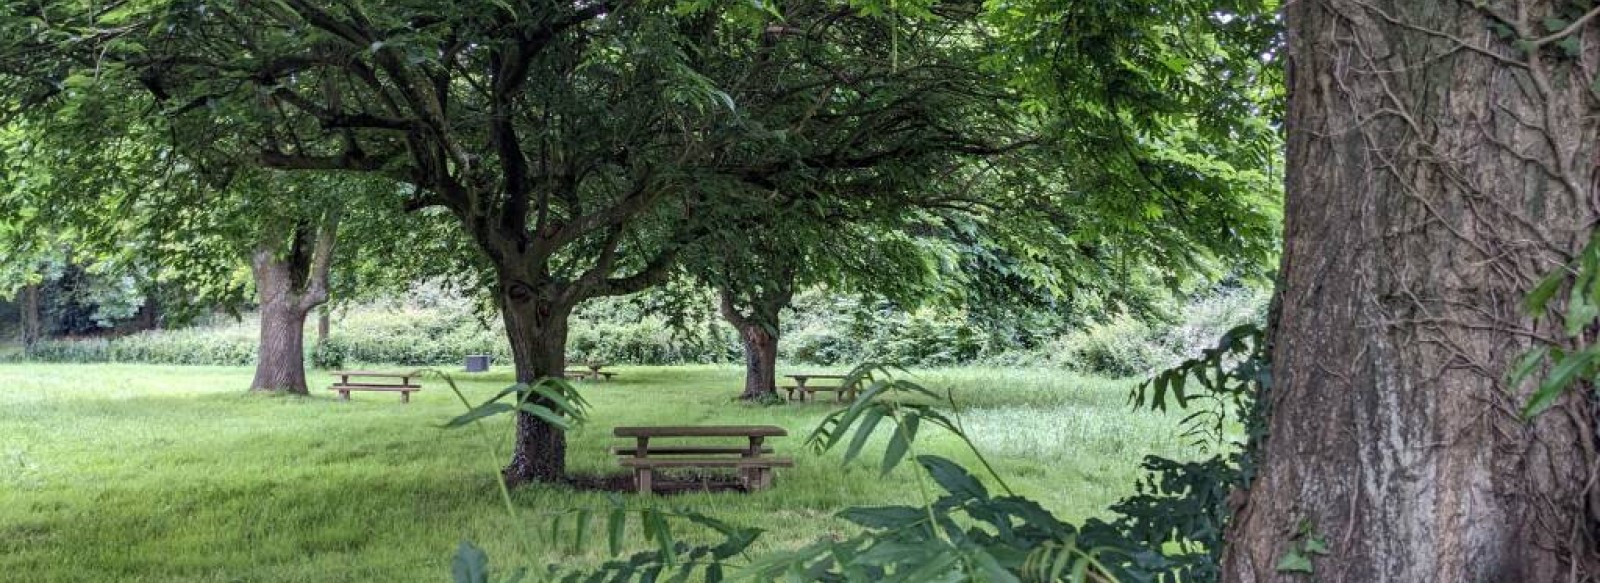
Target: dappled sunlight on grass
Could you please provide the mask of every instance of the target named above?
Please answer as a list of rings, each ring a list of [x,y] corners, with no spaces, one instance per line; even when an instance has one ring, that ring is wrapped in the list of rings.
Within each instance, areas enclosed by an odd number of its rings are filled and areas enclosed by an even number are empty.
[[[653,504],[698,509],[730,522],[770,530],[755,550],[796,547],[820,537],[852,532],[833,512],[848,506],[917,502],[920,496],[910,464],[880,477],[876,457],[885,436],[859,461],[842,467],[838,451],[818,457],[800,445],[834,402],[758,407],[737,403],[742,371],[729,366],[615,367],[621,374],[614,381],[577,384],[593,405],[592,422],[570,435],[569,470],[578,475],[617,474],[619,469],[607,450],[617,425],[776,424],[791,434],[770,442],[797,467],[780,471],[773,489],[753,494],[696,492],[662,499],[581,491],[562,485],[532,486],[512,493],[517,516],[507,516],[493,479],[500,463],[479,427],[445,431],[438,426],[463,409],[455,396],[435,379],[406,406],[391,394],[357,393],[348,404],[333,399],[322,371],[313,372],[313,399],[248,394],[248,368],[0,364],[0,573],[26,581],[269,581],[330,580],[437,581],[447,574],[450,554],[460,539],[472,539],[500,563],[590,565],[603,559],[604,541],[579,549],[549,540],[549,521],[569,509],[607,509],[613,497],[635,507]],[[1131,412],[1125,404],[1128,383],[1047,371],[947,369],[916,372],[920,383],[953,389],[969,432],[1014,487],[1072,521],[1091,516],[1132,488],[1140,458],[1151,453],[1182,454],[1171,416]],[[509,370],[454,375],[470,400],[480,401],[511,382]],[[915,452],[944,455],[969,465],[974,460],[959,442],[929,429]],[[494,447],[509,452],[509,417],[484,423]],[[644,548],[639,532],[629,532],[629,548]]]

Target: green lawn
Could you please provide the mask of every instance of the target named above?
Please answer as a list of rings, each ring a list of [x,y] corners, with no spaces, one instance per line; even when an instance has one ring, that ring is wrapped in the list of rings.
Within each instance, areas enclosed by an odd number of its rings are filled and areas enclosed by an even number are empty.
[[[447,578],[451,553],[461,539],[474,540],[500,565],[592,564],[603,558],[604,539],[576,553],[548,541],[550,516],[563,510],[610,507],[606,495],[550,485],[514,491],[515,517],[506,513],[493,480],[500,461],[477,429],[441,430],[437,426],[463,409],[442,383],[432,382],[405,407],[394,394],[358,393],[350,403],[335,401],[318,372],[312,399],[247,395],[248,368],[0,364],[0,581],[439,581]],[[876,474],[876,453],[843,468],[836,452],[819,457],[802,450],[800,442],[832,405],[746,406],[733,402],[742,372],[728,367],[620,367],[623,376],[609,383],[581,384],[594,407],[591,423],[570,436],[569,469],[582,475],[618,472],[605,450],[615,425],[718,424],[777,424],[791,431],[773,445],[796,460],[796,468],[779,471],[773,489],[755,494],[699,494],[647,499],[625,494],[627,504],[694,508],[736,524],[768,529],[758,548],[791,547],[850,528],[830,515],[846,506],[916,502],[919,495],[908,464],[886,478]],[[964,368],[916,373],[928,387],[953,387],[967,428],[1013,486],[1071,521],[1095,515],[1130,490],[1145,454],[1184,455],[1187,449],[1172,430],[1177,417],[1129,411],[1125,403],[1129,383],[1047,372]],[[468,394],[481,399],[509,383],[508,371],[458,376]],[[926,430],[917,450],[971,462],[953,440]],[[509,417],[489,422],[496,440],[509,436]]]

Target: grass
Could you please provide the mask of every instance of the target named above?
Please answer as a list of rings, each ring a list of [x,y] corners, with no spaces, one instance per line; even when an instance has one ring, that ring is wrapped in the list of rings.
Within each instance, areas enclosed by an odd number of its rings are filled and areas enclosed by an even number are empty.
[[[465,538],[486,549],[496,564],[588,566],[604,559],[604,534],[579,549],[550,539],[551,517],[568,509],[609,509],[608,495],[554,486],[525,487],[512,493],[517,515],[507,515],[493,480],[500,462],[477,429],[441,430],[437,426],[463,408],[436,380],[404,407],[393,394],[358,393],[348,404],[319,389],[311,399],[248,395],[249,368],[118,365],[0,364],[0,579],[35,581],[436,581],[446,578],[453,548]],[[628,368],[613,382],[581,385],[594,406],[592,422],[570,436],[569,470],[583,475],[618,472],[606,451],[614,425],[776,424],[791,434],[772,443],[797,466],[778,473],[773,489],[754,494],[693,494],[662,498],[618,497],[628,504],[693,508],[729,522],[768,529],[757,549],[791,548],[850,528],[831,515],[847,506],[916,502],[919,495],[908,464],[886,478],[878,475],[875,455],[842,467],[837,452],[815,457],[799,445],[832,404],[750,407],[733,402],[742,372],[725,366]],[[1173,430],[1177,417],[1127,410],[1127,383],[1057,372],[961,368],[916,373],[926,386],[953,388],[968,430],[1012,486],[1070,521],[1096,516],[1133,487],[1141,457],[1152,453],[1178,457],[1191,453]],[[510,383],[510,372],[458,375],[468,396],[482,398]],[[916,450],[973,462],[954,440],[928,430]],[[487,423],[502,452],[509,446],[509,417]],[[646,548],[636,529],[631,529],[629,549]]]

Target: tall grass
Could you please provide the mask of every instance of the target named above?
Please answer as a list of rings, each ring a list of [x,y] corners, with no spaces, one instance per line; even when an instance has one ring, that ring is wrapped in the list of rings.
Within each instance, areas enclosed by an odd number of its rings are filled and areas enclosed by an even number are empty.
[[[471,539],[498,559],[515,557],[537,567],[549,563],[584,565],[601,561],[603,544],[573,554],[548,536],[548,516],[561,509],[610,507],[609,495],[556,485],[531,486],[512,492],[517,518],[507,516],[494,481],[499,464],[476,432],[437,428],[462,408],[441,384],[431,383],[405,407],[389,394],[359,394],[344,404],[323,393],[308,399],[247,395],[250,370],[239,367],[0,364],[0,578],[26,581],[432,581],[448,570],[449,555],[461,539]],[[891,504],[911,499],[909,466],[883,478],[869,461],[841,467],[839,453],[815,455],[800,447],[801,438],[831,409],[828,403],[756,407],[736,403],[741,371],[721,366],[622,367],[616,381],[579,385],[594,406],[590,424],[570,434],[569,470],[577,474],[614,474],[620,471],[605,450],[617,425],[712,424],[773,424],[788,428],[791,437],[772,440],[781,454],[796,458],[796,468],[780,470],[773,489],[752,494],[695,494],[645,501],[631,494],[619,495],[626,504],[658,503],[704,510],[732,523],[768,528],[759,551],[795,547],[823,536],[854,532],[832,512],[848,506]],[[1170,438],[1176,418],[1126,408],[1127,382],[1046,371],[949,368],[914,372],[926,386],[951,388],[969,431],[1013,487],[1073,522],[1097,514],[1132,488],[1141,456],[1154,453],[1181,458],[1192,452]],[[456,376],[471,399],[483,399],[512,381],[508,370]],[[918,450],[972,463],[959,442],[930,432]],[[509,436],[509,418],[487,422],[495,440]],[[643,549],[643,540],[630,537],[629,548]]]
[[[1166,367],[1207,347],[1226,329],[1263,317],[1267,296],[1263,291],[1239,289],[1195,298],[1173,318],[1145,321],[1125,314],[1105,317],[1066,331],[1035,330],[1056,336],[1036,347],[1024,346],[1003,334],[975,326],[963,311],[946,309],[869,310],[842,297],[813,291],[803,295],[786,317],[779,356],[784,362],[837,367],[864,361],[895,362],[919,366],[952,366],[979,363],[1020,364],[1115,376],[1141,375]],[[502,363],[511,361],[502,324],[496,316],[479,313],[469,301],[448,295],[415,293],[408,299],[382,301],[336,310],[327,342],[313,342],[314,327],[307,323],[307,361],[319,366],[338,367],[368,364],[427,366],[455,364],[468,354],[487,354]],[[735,362],[742,358],[735,333],[713,317],[676,326],[651,309],[645,297],[599,299],[586,304],[573,316],[568,339],[568,359],[644,365]],[[229,320],[194,328],[148,332],[110,339],[49,341],[37,345],[33,359],[48,362],[247,365],[254,361],[257,321],[247,314],[242,320]]]

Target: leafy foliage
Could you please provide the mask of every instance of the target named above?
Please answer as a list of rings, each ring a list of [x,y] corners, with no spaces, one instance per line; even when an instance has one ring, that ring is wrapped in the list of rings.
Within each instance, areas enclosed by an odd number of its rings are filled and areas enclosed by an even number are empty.
[[[806,440],[819,451],[844,446],[844,464],[858,459],[867,440],[887,422],[892,432],[878,465],[885,474],[910,457],[919,465],[917,489],[923,496],[922,504],[849,508],[837,515],[863,528],[859,535],[821,540],[800,549],[773,553],[736,566],[726,562],[755,542],[760,530],[734,528],[687,512],[678,515],[720,534],[718,542],[693,546],[673,539],[662,512],[647,509],[639,515],[657,549],[610,562],[593,573],[567,573],[563,581],[652,581],[669,574],[681,579],[699,571],[710,582],[729,576],[736,580],[960,582],[1068,581],[1073,582],[1147,581],[1168,583],[1218,580],[1222,533],[1231,514],[1227,501],[1233,489],[1247,483],[1253,466],[1248,447],[1193,463],[1150,457],[1143,466],[1152,473],[1137,485],[1137,493],[1111,507],[1119,516],[1111,522],[1092,519],[1077,527],[1063,522],[1035,502],[1015,495],[974,447],[974,453],[1004,494],[993,494],[985,483],[953,461],[937,456],[915,454],[916,436],[924,425],[944,429],[973,447],[960,425],[958,408],[951,398],[894,375],[893,367],[868,364],[851,371],[851,379],[865,387],[857,401],[825,418]],[[1142,385],[1133,395],[1140,406],[1163,407],[1171,400],[1181,407],[1209,397],[1238,405],[1252,427],[1261,423],[1255,402],[1270,386],[1261,331],[1243,326],[1223,336],[1217,346]],[[1326,552],[1322,540],[1308,531],[1295,540],[1301,553]],[[592,513],[578,511],[575,545],[591,521]],[[1200,394],[1190,395],[1178,379],[1194,376]],[[627,517],[616,508],[607,523],[614,532]],[[457,560],[487,561],[465,545]],[[1211,427],[1193,415],[1184,423],[1196,427]],[[483,581],[457,575],[457,582]],[[950,413],[935,408],[932,403],[944,403]],[[551,528],[562,529],[559,517]]]
[[[1220,581],[1219,568],[1225,530],[1234,511],[1229,498],[1248,487],[1259,466],[1258,453],[1267,437],[1264,405],[1272,385],[1269,353],[1264,331],[1256,325],[1243,325],[1226,332],[1214,347],[1170,369],[1158,373],[1135,389],[1130,397],[1135,406],[1165,411],[1169,405],[1192,411],[1181,421],[1185,434],[1198,446],[1216,453],[1200,462],[1181,462],[1149,455],[1142,465],[1152,473],[1137,488],[1137,493],[1112,507],[1122,515],[1116,523],[1130,538],[1151,546],[1174,545],[1179,551],[1167,554],[1182,581]],[[1233,438],[1236,425],[1243,424],[1243,438]]]
[[[1538,320],[1554,316],[1559,319],[1559,337],[1552,340],[1540,340],[1520,356],[1508,372],[1508,385],[1515,389],[1530,379],[1535,379],[1535,388],[1522,409],[1523,418],[1531,418],[1553,407],[1568,390],[1584,386],[1599,387],[1593,380],[1600,374],[1600,345],[1593,342],[1593,331],[1600,320],[1600,233],[1596,233],[1573,261],[1551,272],[1530,291],[1524,300],[1524,310]]]

